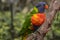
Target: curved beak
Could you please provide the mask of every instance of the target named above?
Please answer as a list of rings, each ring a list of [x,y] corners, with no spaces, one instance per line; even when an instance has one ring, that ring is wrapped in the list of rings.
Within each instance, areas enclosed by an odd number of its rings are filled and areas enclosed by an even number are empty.
[[[46,9],[48,9],[48,5],[46,3],[45,8]]]

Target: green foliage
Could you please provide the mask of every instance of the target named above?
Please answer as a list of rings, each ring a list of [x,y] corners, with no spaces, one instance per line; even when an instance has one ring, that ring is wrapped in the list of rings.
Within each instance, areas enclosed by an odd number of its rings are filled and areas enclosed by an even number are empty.
[[[4,12],[4,15],[1,11],[0,14],[0,40],[11,40],[11,35],[9,31],[10,27],[11,19],[11,13],[7,11],[8,12]],[[19,13],[18,12],[15,16],[14,14],[14,28],[17,34],[19,32],[22,26],[23,20],[24,22],[23,15]],[[20,39],[20,38],[19,37],[19,39]]]

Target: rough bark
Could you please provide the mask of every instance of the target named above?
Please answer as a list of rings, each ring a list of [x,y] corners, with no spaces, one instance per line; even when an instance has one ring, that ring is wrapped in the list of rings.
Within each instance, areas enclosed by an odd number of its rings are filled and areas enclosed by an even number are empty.
[[[50,5],[48,14],[46,18],[47,18],[45,22],[44,21],[44,25],[43,23],[42,26],[35,32],[29,35],[27,39],[25,40],[33,40],[31,39],[40,40],[44,40],[44,38],[49,29],[50,28],[55,15],[56,15],[57,11],[59,11],[60,9],[60,2],[59,4],[60,1],[58,0],[52,0]]]

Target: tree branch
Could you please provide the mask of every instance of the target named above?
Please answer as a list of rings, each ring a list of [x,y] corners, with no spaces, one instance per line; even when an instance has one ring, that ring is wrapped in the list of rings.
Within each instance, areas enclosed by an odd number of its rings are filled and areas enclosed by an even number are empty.
[[[35,32],[29,35],[27,39],[25,40],[33,40],[31,39],[40,40],[44,40],[44,38],[46,34],[51,26],[52,20],[53,22],[54,17],[59,9],[60,9],[60,4],[58,0],[52,0],[50,5],[48,14],[46,18],[47,18],[43,25]]]

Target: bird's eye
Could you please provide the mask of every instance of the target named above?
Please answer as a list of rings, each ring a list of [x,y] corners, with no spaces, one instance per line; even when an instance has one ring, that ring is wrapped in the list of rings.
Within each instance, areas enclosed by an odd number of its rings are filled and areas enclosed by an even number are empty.
[[[41,6],[40,4],[39,6]]]
[[[45,6],[45,4],[42,5]]]
[[[41,7],[41,5],[38,6]]]

